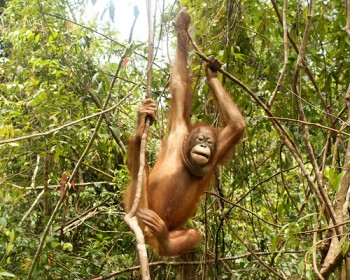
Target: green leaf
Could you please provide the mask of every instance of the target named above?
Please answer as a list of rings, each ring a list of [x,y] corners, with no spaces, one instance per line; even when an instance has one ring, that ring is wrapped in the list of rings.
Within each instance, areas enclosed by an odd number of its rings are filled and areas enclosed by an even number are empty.
[[[96,82],[97,78],[99,75],[99,74],[97,71],[92,78],[92,84],[94,84]]]
[[[9,146],[14,147],[19,147],[20,145],[20,144],[16,142],[15,142],[8,143]]]
[[[113,132],[116,136],[119,136],[120,135],[120,131],[116,126],[112,126],[110,127]]]
[[[62,247],[63,249],[64,250],[68,250],[66,251],[72,252],[73,250],[73,245],[70,243],[64,243]]]
[[[0,272],[0,276],[7,277],[11,277],[12,278],[17,277],[13,274],[8,272]]]
[[[339,173],[337,171],[335,168],[329,168],[328,172],[329,178],[331,185],[332,189],[334,190],[338,190],[339,186],[340,183],[345,173],[344,171]]]
[[[97,93],[100,93],[98,94],[102,93],[103,87],[103,82],[100,82],[98,85]]]
[[[348,242],[345,242],[344,246],[342,248],[342,253],[343,257],[345,257],[349,250],[350,242],[346,241]]]
[[[4,227],[5,229],[7,226],[7,222],[6,218],[2,217],[0,219],[0,226]]]

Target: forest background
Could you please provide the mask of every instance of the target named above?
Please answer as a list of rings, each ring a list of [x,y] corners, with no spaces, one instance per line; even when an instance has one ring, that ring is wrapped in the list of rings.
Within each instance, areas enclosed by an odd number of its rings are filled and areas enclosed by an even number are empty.
[[[190,268],[199,279],[350,279],[349,231],[349,171],[350,149],[349,141],[350,83],[350,1],[227,0],[223,1],[184,0],[180,3],[187,7],[192,19],[190,34],[205,55],[216,55],[224,64],[223,68],[233,76],[220,75],[221,80],[245,115],[247,129],[241,144],[235,149],[234,157],[218,169],[211,189],[206,192],[191,224],[200,230],[205,241],[187,258],[161,259],[149,250],[150,267],[152,279],[174,279],[181,267]],[[65,0],[60,1],[10,0],[1,2],[0,68],[0,279],[99,279],[106,278],[129,279],[138,275],[139,270],[134,236],[124,221],[123,194],[129,177],[125,162],[128,139],[134,131],[138,108],[145,96],[145,77],[147,61],[147,41],[135,39],[130,25],[126,38],[113,28],[118,1],[107,1],[101,10],[101,1]],[[152,98],[158,102],[158,117],[149,134],[147,159],[152,167],[166,132],[169,95],[167,86],[174,49],[174,31],[171,24],[178,11],[178,2],[153,1],[157,10],[152,87]],[[205,85],[204,63],[192,49],[190,61],[193,78],[193,121],[207,122],[219,127],[219,116],[212,96]],[[67,194],[62,195],[60,181],[73,173],[73,181]],[[87,16],[86,5],[101,12]],[[139,14],[136,9],[127,16],[133,19]],[[101,108],[109,111],[101,115]]]

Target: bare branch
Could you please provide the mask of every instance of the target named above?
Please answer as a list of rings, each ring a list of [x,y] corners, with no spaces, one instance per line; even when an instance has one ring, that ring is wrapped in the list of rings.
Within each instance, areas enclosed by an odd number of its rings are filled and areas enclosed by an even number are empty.
[[[253,216],[267,224],[268,224],[276,228],[282,228],[282,226],[274,224],[263,218],[259,216],[255,213],[243,207],[238,204],[228,200],[221,196],[215,193],[208,191],[206,191],[206,193],[216,197],[223,201],[224,201],[229,204],[241,209],[241,210],[245,211]]]
[[[273,275],[280,279],[288,279],[281,275],[274,269],[261,260],[257,254],[247,245],[239,234],[235,231],[231,225],[231,224],[227,219],[224,212],[222,211],[223,216],[227,225],[231,231],[235,236],[241,243],[252,255],[258,262],[258,263],[264,267]]]
[[[136,238],[137,248],[138,255],[139,255],[142,279],[146,280],[150,279],[150,274],[148,264],[148,258],[144,235],[140,227],[136,216],[136,212],[138,208],[142,193],[144,171],[145,169],[145,159],[146,147],[149,125],[150,127],[150,119],[146,118],[145,128],[141,138],[140,157],[140,162],[139,166],[137,183],[136,188],[136,192],[132,208],[125,216],[124,219],[134,233]],[[148,32],[148,54],[146,76],[147,74],[146,94],[146,98],[149,98],[151,93],[152,71],[153,60],[154,42],[154,19],[156,8],[152,16],[152,11],[151,0],[147,0]]]
[[[314,230],[307,231],[301,232],[296,233],[298,234],[309,234],[318,233],[329,230],[330,229],[334,229],[332,228],[343,226],[349,224],[350,224],[350,220],[349,220],[347,221],[346,221],[337,225],[330,226],[325,228],[321,228]]]
[[[350,136],[350,134],[344,131],[347,126],[348,126],[345,122],[345,125],[339,130],[329,127],[322,125],[318,123],[314,123],[297,119],[294,119],[282,117],[273,117],[274,118],[280,120],[295,122],[310,126],[313,126],[328,130],[335,133],[343,135]],[[266,117],[271,119],[272,117]]]
[[[20,227],[21,225],[24,221],[29,215],[34,208],[35,206],[38,202],[40,198],[44,193],[44,189],[37,197],[33,203],[30,208],[25,214],[22,218],[19,224]],[[40,156],[38,153],[37,158],[36,166],[33,173],[32,180],[30,188],[35,188],[35,180],[39,166],[40,160]]]
[[[31,182],[31,187],[34,187],[35,185],[36,176],[39,168],[40,159],[40,155],[38,153],[37,157],[36,166],[34,170]]]
[[[350,0],[346,0],[346,26],[344,27],[344,31],[345,31],[349,38],[350,40]]]
[[[24,221],[29,215],[31,213],[35,206],[38,202],[41,197],[44,193],[44,189],[43,191],[41,191],[35,200],[32,204],[28,211],[25,214],[22,218],[19,224],[17,225],[20,227]]]
[[[341,180],[339,186],[336,197],[335,207],[334,207],[336,215],[337,223],[342,223],[344,220],[349,218],[348,209],[347,207],[349,203],[349,195],[350,187],[349,189],[350,179],[350,143],[348,142],[344,158],[344,164],[342,169],[344,173],[344,175]],[[338,240],[332,239],[331,244],[328,251],[325,259],[322,266],[321,273],[325,277],[331,273],[335,268],[343,259],[343,255],[339,255],[339,251],[338,244],[339,244]],[[348,117],[350,112],[350,84],[346,93],[345,98],[348,109]],[[346,231],[346,227],[342,226],[339,232],[344,234]],[[338,138],[337,143],[338,145]]]
[[[297,102],[297,106],[299,117],[301,121],[306,122],[306,118],[301,100],[301,93],[298,87],[299,76],[301,68],[302,68],[305,54],[305,51],[308,39],[312,24],[312,20],[314,12],[314,0],[309,1],[308,18],[302,40],[295,68],[293,79],[293,90],[295,95],[300,98],[296,98]],[[321,196],[321,202],[324,203],[328,213],[330,217],[334,224],[337,224],[336,219],[336,214],[332,204],[323,186],[320,170],[318,165],[316,159],[313,148],[310,141],[310,137],[308,125],[303,125],[304,131],[304,139],[308,154],[314,171],[319,192]],[[340,234],[337,227],[335,229],[338,235]]]
[[[138,223],[136,216],[136,212],[138,208],[141,197],[142,191],[142,186],[145,164],[145,153],[146,141],[148,133],[149,124],[149,120],[146,120],[145,128],[143,134],[141,138],[140,159],[140,163],[139,167],[137,184],[136,188],[136,192],[132,208],[125,216],[124,219],[134,233],[136,238],[137,246],[137,250],[139,255],[141,268],[142,278],[143,280],[150,279],[148,264],[148,259],[144,236],[142,231]]]
[[[312,262],[314,270],[319,280],[325,280],[324,278],[319,271],[317,264],[317,252],[316,250],[312,250]],[[316,231],[313,235],[313,247],[316,247],[317,243],[317,235]]]
[[[112,125],[110,119],[107,114],[103,114],[104,117],[107,124],[107,126],[112,136],[117,144],[120,148],[122,152],[123,156],[124,155],[126,154],[126,150],[125,146],[118,136],[117,135],[112,128]],[[101,104],[99,99],[98,98],[93,92],[89,90],[89,94],[91,97],[93,101],[99,109],[102,109],[102,104]]]
[[[288,61],[288,37],[287,18],[287,0],[284,0],[283,11],[283,32],[284,52],[284,63],[278,82],[274,91],[267,104],[268,107],[271,107],[277,95],[278,91],[281,86],[284,75],[287,69]]]

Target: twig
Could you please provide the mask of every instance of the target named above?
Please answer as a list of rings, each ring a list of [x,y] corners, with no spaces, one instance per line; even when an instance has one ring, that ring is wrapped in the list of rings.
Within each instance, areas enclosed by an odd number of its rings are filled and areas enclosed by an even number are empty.
[[[283,32],[284,52],[284,63],[278,82],[274,91],[267,104],[268,107],[270,108],[276,97],[279,89],[281,86],[285,73],[287,69],[288,61],[288,38],[287,19],[287,0],[284,0],[283,11]]]
[[[37,157],[36,166],[34,170],[31,182],[31,187],[34,187],[35,185],[36,176],[38,171],[40,160],[40,156],[38,153]]]
[[[349,199],[350,193],[350,189],[349,184],[350,178],[350,143],[348,143],[344,160],[344,165],[343,170],[345,173],[341,181],[339,191],[337,191],[341,194],[337,196],[338,200],[337,198],[338,203],[344,202],[343,203],[343,205],[339,205],[339,208],[342,207],[342,219],[349,215],[348,212]],[[350,112],[350,84],[349,84],[345,97],[347,108],[348,106],[348,117]],[[349,117],[349,121],[350,121],[350,117]]]
[[[104,117],[107,124],[107,126],[115,141],[120,148],[122,152],[123,156],[124,155],[126,154],[126,150],[125,146],[121,140],[112,128],[112,123],[111,125],[110,119],[107,114],[103,114]],[[96,106],[100,109],[102,109],[102,105],[100,101],[97,97],[93,92],[89,90],[89,94]]]
[[[350,220],[346,221],[342,223],[324,228],[320,228],[315,230],[306,231],[302,232],[298,232],[295,234],[309,234],[318,233],[329,230],[330,229],[332,229],[338,227],[343,226],[347,224],[350,224]]]
[[[42,15],[45,15],[59,19],[65,22],[68,22],[73,24],[82,28],[90,31],[101,36],[103,38],[109,40],[117,45],[121,47],[125,48],[127,47],[123,44],[122,44],[108,36],[92,28],[81,24],[73,20],[60,16],[59,15],[45,12],[41,12],[44,14]]]
[[[226,224],[231,231],[235,236],[241,243],[251,254],[258,262],[258,263],[264,267],[272,274],[276,276],[280,279],[286,279],[285,277],[281,275],[274,269],[261,260],[257,254],[246,244],[241,236],[235,231],[226,217],[224,212],[222,208],[222,214],[226,223]]]
[[[69,226],[82,218],[85,218],[83,217],[90,214],[88,213],[94,212],[101,206],[108,202],[110,200],[114,199],[114,196],[109,196],[109,197],[102,201],[98,204],[88,209],[74,218],[73,218],[67,222],[64,226],[65,227],[69,227]],[[58,230],[57,228],[56,231]]]
[[[65,198],[65,197],[66,196],[62,195],[56,206],[49,220],[40,240],[36,253],[33,258],[33,260],[27,278],[30,279],[32,278],[32,274],[36,263],[39,257],[41,251],[43,247],[46,237],[56,215],[60,209],[62,205]],[[71,184],[64,184],[67,186],[64,188],[68,189],[68,186]]]
[[[282,226],[272,223],[265,219],[259,216],[255,213],[243,207],[238,204],[228,200],[221,196],[215,193],[208,191],[204,192],[208,194],[209,194],[218,198],[224,201],[229,204],[239,208],[242,210],[247,212],[253,216],[267,224],[268,224],[276,228],[282,228]]]
[[[346,0],[346,26],[344,27],[344,31],[345,31],[349,38],[350,40],[350,0]]]
[[[104,176],[108,177],[110,179],[114,179],[115,177],[116,176],[107,173],[102,170],[95,167],[86,163],[82,163],[82,164],[90,169],[91,169],[103,175]],[[77,162],[78,160],[74,158],[69,160]],[[76,184],[77,186],[77,183]]]
[[[349,180],[346,180],[348,184],[348,186],[344,202],[342,206],[342,216],[344,217],[348,216],[349,203],[350,195],[350,191]]]
[[[35,206],[38,202],[41,197],[44,193],[44,189],[37,197],[33,203],[30,208],[25,214],[18,225],[18,227],[20,227],[24,221],[29,215],[31,213]]]
[[[149,98],[151,93],[152,77],[153,54],[154,50],[154,15],[152,15],[152,7],[151,5],[152,1],[148,0],[146,1],[147,5],[147,9],[148,27],[148,46],[147,67],[147,73],[146,94],[146,98]]]
[[[310,122],[297,119],[294,119],[282,117],[271,117],[267,116],[267,118],[272,119],[272,118],[280,120],[296,122],[306,125],[314,126],[334,132],[338,134],[342,134],[348,136],[350,136],[350,134],[343,131],[346,130],[344,129],[348,126],[345,122],[344,124],[346,124],[339,130],[335,129],[330,127],[324,126],[318,123],[312,123]]]
[[[86,215],[81,218],[79,216],[78,219],[73,223],[71,223],[66,226],[64,226],[62,230],[64,234],[70,231],[84,223],[86,223],[84,222],[92,217],[93,217],[100,213],[99,212],[95,210],[95,211],[90,212]],[[90,226],[88,225],[86,224],[86,226]]]
[[[297,60],[296,65],[298,71],[302,66],[305,55],[305,51],[309,36],[310,30],[311,30],[312,20],[314,12],[314,8],[315,2],[316,1],[312,0],[309,2],[308,9],[308,13],[307,22],[303,36],[302,42],[300,46]]]
[[[20,227],[21,225],[24,221],[29,215],[34,208],[37,203],[42,195],[44,194],[44,191],[42,191],[37,197],[35,201],[33,203],[29,209],[25,214],[21,220],[19,224]],[[36,166],[33,173],[32,180],[30,188],[34,188],[35,190],[35,180],[39,166],[40,160],[40,156],[38,153],[37,158]]]
[[[315,248],[313,251],[312,249],[312,262],[314,270],[319,280],[325,280],[323,276],[321,274],[317,266],[317,252]],[[316,247],[317,243],[317,235],[316,231],[313,235],[313,247]],[[306,261],[305,263],[307,263]]]
[[[281,180],[285,190],[286,190],[288,196],[296,210],[299,215],[300,215],[300,209],[299,209],[297,204],[292,196],[287,183],[285,180],[284,176],[284,172],[281,172]],[[282,144],[280,145],[279,154],[280,166],[280,170],[283,170],[283,155],[282,157],[283,152],[283,148],[284,144]]]
[[[103,184],[112,186],[116,186],[118,184],[116,183],[105,181],[99,181],[97,182],[91,182],[79,183],[75,183],[75,186],[78,187],[94,185],[101,185]],[[45,186],[41,186],[29,187],[28,188],[16,185],[17,184],[11,184],[11,186],[12,186],[19,189],[28,190],[40,190],[45,189]],[[49,185],[46,187],[50,190],[55,190],[61,187],[60,186],[59,184],[56,185]]]

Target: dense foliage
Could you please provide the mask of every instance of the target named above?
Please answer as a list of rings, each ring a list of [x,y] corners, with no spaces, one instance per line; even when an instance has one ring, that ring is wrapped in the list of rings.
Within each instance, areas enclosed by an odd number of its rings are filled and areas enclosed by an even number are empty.
[[[150,252],[151,274],[154,279],[170,279],[184,272],[196,275],[204,279],[267,279],[271,278],[304,279],[345,277],[345,271],[350,272],[349,251],[348,233],[345,225],[326,230],[321,229],[348,222],[349,184],[348,117],[347,90],[350,99],[350,38],[343,28],[348,25],[345,1],[289,1],[285,11],[289,37],[284,41],[282,21],[283,1],[196,1],[189,0],[180,2],[189,9],[192,19],[191,35],[206,55],[215,54],[224,64],[224,69],[240,80],[241,85],[226,76],[219,76],[246,117],[247,129],[244,139],[224,166],[218,169],[211,189],[205,195],[192,222],[201,232],[205,240],[194,253],[187,257],[164,260]],[[118,34],[108,23],[84,16],[85,1],[38,1],[9,0],[1,11],[0,82],[0,278],[26,279],[31,272],[33,279],[92,279],[103,275],[125,279],[138,276],[134,237],[124,222],[123,194],[129,177],[125,163],[128,139],[134,129],[137,109],[144,96],[148,44],[135,40],[119,42]],[[167,87],[173,51],[173,31],[171,23],[178,10],[175,4],[165,7],[159,0],[158,9],[163,14],[156,28],[156,56],[153,67],[152,96],[159,104],[158,119],[152,127],[148,141],[148,160],[151,167],[167,128],[166,120],[169,96]],[[204,79],[204,62],[192,51],[191,64],[193,75],[193,121],[208,122],[219,126],[217,111]],[[78,171],[57,215],[52,215],[60,197],[60,181],[63,173],[71,174],[79,161]],[[94,138],[99,113],[108,95],[107,112]],[[112,21],[116,2],[109,3],[109,15]],[[197,261],[183,267],[177,262]],[[81,159],[91,138],[92,145]],[[43,249],[37,249],[43,237]]]

